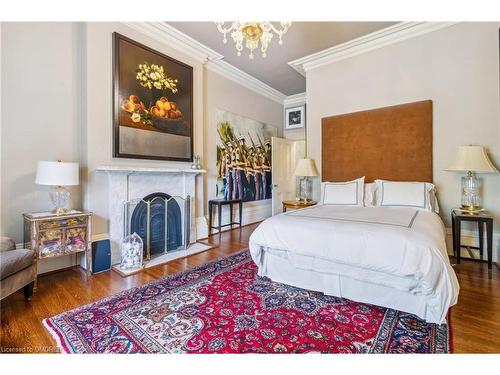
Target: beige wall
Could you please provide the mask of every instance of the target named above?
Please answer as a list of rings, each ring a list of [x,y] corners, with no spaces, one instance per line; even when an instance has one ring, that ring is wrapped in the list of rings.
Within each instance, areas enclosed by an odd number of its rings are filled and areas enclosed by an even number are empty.
[[[283,131],[283,138],[293,140],[305,140],[306,135],[305,134],[305,128],[301,128],[303,129],[299,129],[287,130]]]
[[[79,161],[80,153],[80,136],[77,93],[79,83],[75,73],[78,69],[78,51],[75,42],[78,32],[78,25],[71,23],[14,23],[2,22],[1,43],[1,96],[2,102],[1,127],[1,234],[13,237],[18,243],[23,239],[22,212],[47,210],[52,208],[48,194],[48,187],[35,185],[36,164],[38,160],[50,160]],[[81,204],[79,187],[72,188],[72,205],[78,208]]]
[[[282,137],[283,131],[282,119],[283,113],[283,106],[276,102],[266,98],[222,76],[205,68],[205,120],[204,141],[205,157],[203,161],[203,165],[208,171],[205,181],[205,213],[208,200],[215,198],[217,174],[216,163],[216,150],[217,132],[216,113],[218,109],[227,111],[272,125],[278,128],[278,136]],[[251,217],[258,219],[263,215],[270,215],[271,209],[271,203],[268,199],[267,201],[245,202],[244,211],[256,213]]]
[[[433,100],[434,170],[434,181],[438,189],[442,216],[448,226],[450,209],[460,203],[460,174],[443,171],[458,146],[468,144],[485,145],[496,166],[500,168],[499,64],[499,23],[462,23],[450,27],[317,68],[307,73],[307,111],[308,125],[307,130],[309,155],[316,159],[319,168],[321,161],[321,138],[321,117],[427,99]],[[484,206],[494,214],[497,232],[500,224],[500,175],[484,175]]]
[[[81,185],[72,189],[72,207],[90,209],[95,213],[93,235],[108,233],[107,212],[108,206],[107,175],[94,169],[103,165],[166,166],[190,168],[190,163],[112,158],[112,32],[116,31],[194,67],[194,153],[202,156],[202,165],[210,170],[206,178],[197,177],[196,217],[203,218],[207,198],[213,197],[215,180],[215,149],[216,126],[214,121],[215,109],[219,108],[274,125],[282,132],[282,106],[215,73],[206,70],[201,63],[162,43],[120,23],[1,23],[2,116],[1,133],[1,234],[12,236],[18,243],[22,241],[22,212],[51,210],[47,188],[34,183],[37,160],[61,160],[81,162]],[[269,202],[259,202],[248,206],[269,206]],[[204,193],[204,184],[209,190]]]

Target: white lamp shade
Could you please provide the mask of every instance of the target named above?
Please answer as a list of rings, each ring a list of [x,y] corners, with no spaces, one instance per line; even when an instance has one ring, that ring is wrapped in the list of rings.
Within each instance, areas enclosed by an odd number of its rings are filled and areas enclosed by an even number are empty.
[[[319,174],[314,161],[313,159],[305,158],[303,159],[299,159],[294,174],[296,176],[318,176]]]
[[[61,186],[79,185],[79,167],[78,163],[70,162],[46,161],[38,161],[36,177],[36,184],[42,185]]]
[[[455,154],[446,171],[467,171],[487,173],[498,172],[498,171],[491,162],[488,157],[485,149],[481,146],[474,146],[471,145],[467,146],[460,146],[458,150]]]

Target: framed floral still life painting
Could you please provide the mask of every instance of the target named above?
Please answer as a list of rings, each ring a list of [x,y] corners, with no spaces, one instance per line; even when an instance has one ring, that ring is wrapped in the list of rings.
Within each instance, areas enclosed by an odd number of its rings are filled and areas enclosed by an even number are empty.
[[[113,38],[114,59],[113,63],[114,73],[113,79],[114,83],[113,93],[114,97],[114,128],[113,151],[115,157],[182,161],[192,161],[193,155],[193,68],[187,65],[115,32]]]
[[[305,125],[305,105],[285,109],[285,122],[284,126],[285,130],[289,130],[303,128]]]

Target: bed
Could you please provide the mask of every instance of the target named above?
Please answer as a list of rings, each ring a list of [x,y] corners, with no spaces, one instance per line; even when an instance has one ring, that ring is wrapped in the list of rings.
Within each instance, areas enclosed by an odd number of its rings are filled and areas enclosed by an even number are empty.
[[[355,184],[355,201],[330,202],[326,197],[326,191],[322,190],[321,205],[277,215],[263,221],[250,237],[250,252],[260,275],[282,283],[327,294],[413,313],[430,323],[445,323],[448,309],[457,302],[459,285],[447,255],[444,226],[437,212],[437,200],[432,207],[430,191],[435,193],[432,178],[432,102],[426,101],[325,118],[322,125],[322,166],[323,188],[333,186],[336,200],[345,184]],[[423,203],[398,204],[397,199],[401,199],[400,187],[409,191],[422,188],[424,196],[415,197]],[[371,205],[359,200],[359,195],[366,197],[366,183],[374,182],[378,196]],[[345,141],[355,131],[356,143],[364,145],[362,149],[350,146]],[[383,147],[388,133],[392,134],[393,147]],[[345,182],[350,178],[357,178],[362,174],[364,178]],[[374,162],[377,157],[382,151],[384,156]]]

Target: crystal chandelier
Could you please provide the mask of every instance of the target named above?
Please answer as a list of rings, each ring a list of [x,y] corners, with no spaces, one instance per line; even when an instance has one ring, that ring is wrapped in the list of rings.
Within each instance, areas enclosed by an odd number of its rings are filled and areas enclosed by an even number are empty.
[[[249,58],[252,59],[254,58],[253,50],[259,47],[259,41],[260,43],[260,49],[262,53],[262,57],[266,57],[266,52],[270,43],[275,33],[279,38],[279,44],[282,45],[282,37],[288,30],[291,25],[291,22],[280,22],[281,29],[279,29],[270,22],[232,22],[228,28],[224,26],[225,22],[216,22],[217,29],[224,35],[223,43],[227,43],[226,36],[229,32],[234,42],[239,57],[243,49],[243,42],[250,51]]]

